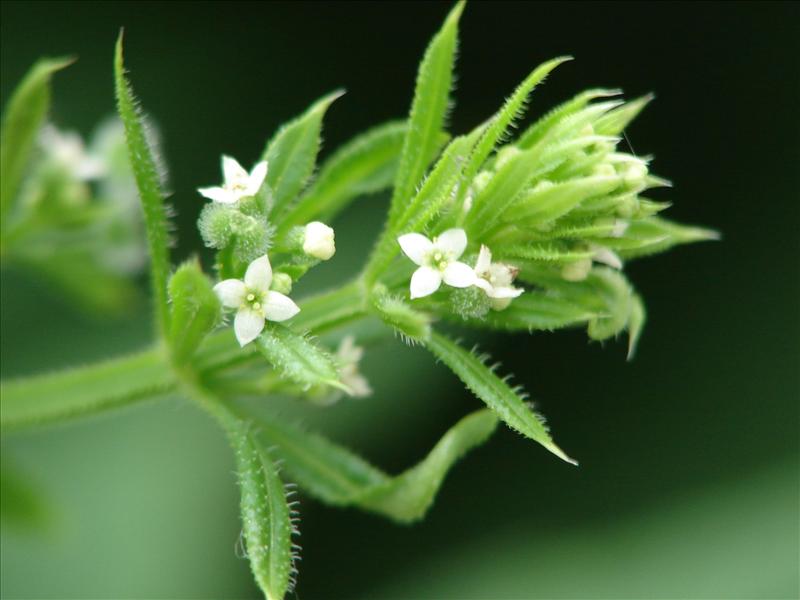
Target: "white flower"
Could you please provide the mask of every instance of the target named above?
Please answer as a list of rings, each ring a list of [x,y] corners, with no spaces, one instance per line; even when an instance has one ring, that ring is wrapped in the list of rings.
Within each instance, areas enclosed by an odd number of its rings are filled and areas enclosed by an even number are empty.
[[[300,309],[290,298],[279,292],[269,290],[273,275],[269,258],[265,255],[253,261],[248,267],[243,281],[236,279],[228,279],[217,284],[214,289],[224,307],[238,309],[234,321],[234,329],[241,347],[254,340],[264,328],[265,320],[276,321],[285,321],[298,313]]]
[[[366,378],[359,372],[358,365],[362,358],[364,351],[362,347],[355,345],[353,336],[347,336],[342,339],[336,354],[336,358],[340,366],[340,382],[350,389],[350,395],[354,397],[366,397],[372,394],[372,390]]]
[[[59,164],[69,171],[73,176],[80,180],[85,181],[97,179],[105,174],[107,170],[107,166],[103,160],[88,153],[80,135],[74,132],[62,132],[52,125],[46,125],[40,135],[40,140],[47,153]]]
[[[620,271],[624,267],[619,256],[609,248],[595,244],[590,244],[590,249],[595,252],[592,258],[593,261],[605,264]]]
[[[484,290],[491,301],[492,309],[497,310],[503,310],[508,307],[512,299],[521,295],[525,290],[511,286],[518,271],[515,267],[502,263],[491,263],[491,252],[487,246],[481,245],[479,255],[474,269],[476,277],[475,285]]]
[[[225,183],[220,187],[199,188],[198,192],[205,197],[219,203],[232,204],[243,198],[256,195],[260,189],[267,174],[268,166],[266,161],[258,162],[249,174],[236,160],[228,156],[222,156],[222,167]]]
[[[315,221],[307,224],[304,230],[304,234],[303,251],[308,255],[323,260],[328,260],[334,255],[335,251],[334,230],[323,223]]]
[[[411,299],[427,296],[437,291],[443,281],[452,287],[463,288],[474,285],[476,279],[474,270],[466,264],[457,260],[463,253],[467,245],[467,236],[463,229],[456,228],[445,231],[432,241],[422,234],[411,233],[400,236],[398,241],[404,253],[419,267],[412,276],[410,284],[410,293]]]

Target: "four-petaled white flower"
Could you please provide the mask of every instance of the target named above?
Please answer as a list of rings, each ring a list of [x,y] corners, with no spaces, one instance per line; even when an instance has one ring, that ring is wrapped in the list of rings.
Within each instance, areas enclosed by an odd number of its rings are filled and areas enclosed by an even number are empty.
[[[491,252],[487,246],[482,245],[474,269],[476,277],[475,285],[484,290],[491,301],[492,309],[497,310],[502,310],[508,307],[512,299],[521,295],[525,290],[511,286],[518,271],[515,267],[502,263],[493,263],[491,259]]]
[[[353,336],[346,336],[342,340],[336,353],[336,358],[340,366],[340,381],[350,390],[349,394],[354,397],[366,397],[372,394],[372,389],[367,380],[359,371],[359,363],[363,356],[364,350],[362,347],[355,345]]]
[[[224,184],[220,187],[199,188],[198,192],[205,197],[222,204],[233,204],[244,198],[256,195],[260,189],[267,175],[268,166],[266,161],[258,162],[249,174],[236,160],[228,156],[222,156],[222,168],[224,176]]]
[[[224,307],[238,309],[234,321],[234,330],[241,347],[256,339],[265,326],[265,320],[276,321],[285,321],[298,313],[300,309],[288,296],[269,289],[273,276],[269,258],[265,255],[255,260],[248,266],[243,281],[236,279],[228,279],[217,284],[214,289]]]
[[[451,287],[465,288],[475,284],[476,278],[474,270],[466,264],[458,261],[467,246],[467,236],[463,229],[455,228],[445,231],[432,241],[422,234],[411,233],[400,236],[398,241],[404,253],[419,267],[412,276],[410,284],[410,295],[411,299],[427,296],[437,291],[443,282]]]

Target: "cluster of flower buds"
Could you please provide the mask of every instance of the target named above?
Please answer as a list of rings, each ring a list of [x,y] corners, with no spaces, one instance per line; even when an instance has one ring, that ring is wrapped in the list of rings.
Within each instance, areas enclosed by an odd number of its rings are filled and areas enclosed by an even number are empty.
[[[456,180],[433,219],[422,220],[425,229],[404,233],[396,239],[403,253],[418,266],[408,279],[388,279],[409,287],[409,297],[422,309],[474,324],[506,328],[553,328],[576,322],[588,322],[590,336],[599,340],[636,327],[643,317],[642,304],[620,272],[624,260],[668,249],[671,245],[713,238],[713,232],[666,221],[656,215],[670,205],[648,197],[648,191],[671,183],[650,173],[649,160],[619,149],[624,129],[651,99],[647,96],[627,103],[615,98],[617,91],[590,90],[563,103],[485,159],[466,179]],[[448,151],[463,139],[462,157],[455,155],[452,162],[469,164],[483,135],[481,129],[452,143]],[[547,320],[547,303],[557,299],[561,306],[575,307],[571,317]],[[449,158],[446,149],[438,165]]]

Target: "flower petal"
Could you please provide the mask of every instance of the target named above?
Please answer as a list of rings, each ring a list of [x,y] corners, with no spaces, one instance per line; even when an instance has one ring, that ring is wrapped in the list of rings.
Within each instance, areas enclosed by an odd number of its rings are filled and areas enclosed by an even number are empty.
[[[468,287],[475,284],[477,280],[474,270],[466,264],[461,262],[451,262],[445,269],[443,275],[444,282],[452,287],[463,288]]]
[[[520,296],[524,291],[524,290],[520,288],[508,287],[495,287],[490,290],[492,291],[487,291],[487,295],[491,298],[515,298]]]
[[[234,158],[222,155],[222,167],[225,183],[227,186],[236,182],[247,181],[249,176],[245,169],[234,159]]]
[[[424,235],[417,233],[408,233],[397,238],[403,252],[417,265],[423,265],[424,259],[433,249],[433,243]]]
[[[265,161],[261,161],[254,166],[249,176],[249,179],[246,191],[246,195],[251,196],[257,194],[263,183],[267,174],[268,168],[268,163]]]
[[[448,254],[451,259],[457,259],[462,255],[467,245],[467,236],[465,230],[458,228],[454,228],[445,231],[438,236],[434,244],[438,249]]]
[[[238,197],[230,191],[221,187],[209,187],[207,188],[199,188],[198,191],[201,195],[212,200],[212,201],[224,204],[230,204],[235,203],[238,199]]]
[[[244,283],[237,279],[227,279],[214,286],[214,290],[223,306],[230,308],[239,308],[244,301],[246,293],[246,287]]]
[[[421,266],[413,273],[410,284],[410,298],[413,299],[427,296],[435,292],[440,287],[442,279],[441,273],[436,269],[425,266]]]
[[[491,265],[491,252],[487,246],[481,245],[478,257],[474,269],[479,276],[488,272]]]
[[[264,305],[263,311],[266,318],[271,321],[284,321],[291,318],[300,312],[300,308],[287,296],[275,291],[270,291],[267,295]]]
[[[240,309],[237,313],[234,320],[234,328],[235,334],[241,346],[243,346],[256,339],[263,329],[265,322],[264,316],[258,312],[246,307]]]
[[[620,270],[624,267],[620,258],[616,253],[609,249],[601,246],[595,246],[596,250],[594,255],[593,260],[607,265],[619,270]]]
[[[248,288],[256,290],[263,293],[268,291],[272,280],[272,268],[268,256],[266,255],[252,261],[248,267],[244,277],[244,282]]]

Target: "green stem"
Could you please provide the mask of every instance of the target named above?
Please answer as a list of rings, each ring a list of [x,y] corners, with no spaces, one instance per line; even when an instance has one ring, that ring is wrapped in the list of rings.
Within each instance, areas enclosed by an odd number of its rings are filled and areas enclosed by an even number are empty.
[[[183,372],[171,364],[164,349],[159,346],[133,355],[75,369],[13,380],[0,384],[0,426],[4,432],[91,415],[167,394],[176,390],[183,378]],[[293,327],[317,334],[330,331],[366,316],[362,289],[357,282],[311,298],[301,304],[302,310],[292,322]],[[192,370],[202,376],[219,373],[232,367],[263,359],[251,349],[240,349],[230,330],[224,330],[207,337],[199,351],[192,359]]]
[[[0,385],[0,427],[5,431],[65,420],[97,413],[169,393],[175,389],[176,381],[165,353],[160,347],[144,352],[84,367],[49,374],[14,380]]]

